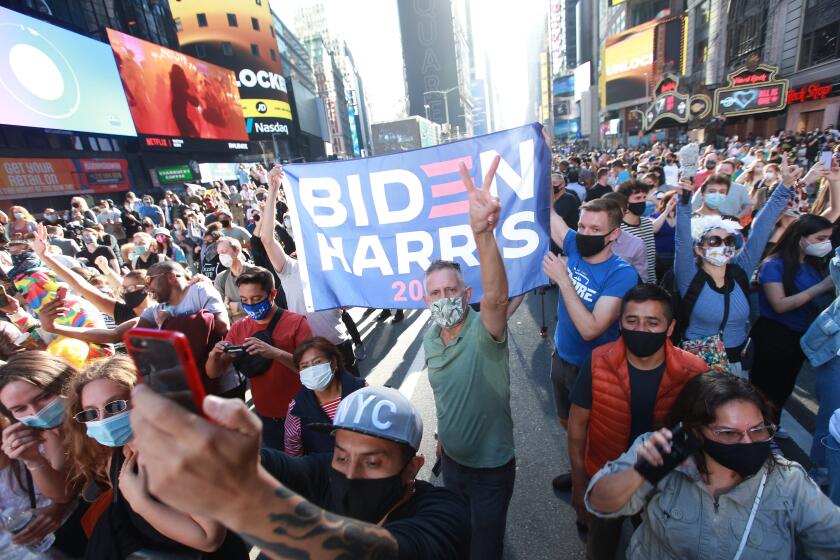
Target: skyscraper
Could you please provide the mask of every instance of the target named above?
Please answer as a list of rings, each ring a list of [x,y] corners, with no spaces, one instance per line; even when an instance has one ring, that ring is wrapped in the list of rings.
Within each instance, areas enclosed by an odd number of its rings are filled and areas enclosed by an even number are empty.
[[[470,99],[470,86],[469,49],[465,21],[466,12],[460,0],[435,0],[420,2],[413,0],[398,0],[398,6],[410,115],[427,116],[431,120],[445,126],[444,138],[454,138],[472,134],[472,105]]]

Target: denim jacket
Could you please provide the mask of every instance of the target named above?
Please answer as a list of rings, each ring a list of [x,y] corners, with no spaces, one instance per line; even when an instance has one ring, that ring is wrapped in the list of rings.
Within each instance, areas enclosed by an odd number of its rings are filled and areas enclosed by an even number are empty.
[[[689,459],[661,480],[655,488],[646,480],[620,511],[605,513],[595,510],[590,501],[591,490],[603,476],[634,468],[637,449],[651,436],[649,432],[638,437],[629,450],[614,461],[609,462],[593,477],[585,494],[585,505],[590,512],[599,517],[612,518],[642,513],[642,523],[634,533],[626,552],[627,560],[702,560],[714,558],[733,558],[742,538],[763,474],[771,463],[767,461],[760,471],[719,496],[716,504],[703,482],[693,460]],[[840,507],[835,506],[809,477],[801,465],[778,456],[777,463],[769,472],[766,485],[741,560],[794,559],[800,552],[802,557],[813,559],[837,559],[840,554]]]
[[[835,251],[835,255],[830,262],[829,268],[830,274],[835,286],[836,300],[818,316],[800,340],[800,346],[812,366],[816,367],[826,363],[836,356],[840,348],[840,246]]]

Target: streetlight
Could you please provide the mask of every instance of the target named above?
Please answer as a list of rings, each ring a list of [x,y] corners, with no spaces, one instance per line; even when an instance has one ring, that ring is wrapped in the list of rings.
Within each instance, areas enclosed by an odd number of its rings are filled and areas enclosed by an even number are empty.
[[[445,116],[446,122],[450,131],[449,133],[451,139],[451,124],[449,119],[448,100],[448,94],[458,89],[458,87],[457,86],[444,90],[432,90],[424,92],[424,101],[427,94],[439,94],[443,96],[444,100],[445,112]]]

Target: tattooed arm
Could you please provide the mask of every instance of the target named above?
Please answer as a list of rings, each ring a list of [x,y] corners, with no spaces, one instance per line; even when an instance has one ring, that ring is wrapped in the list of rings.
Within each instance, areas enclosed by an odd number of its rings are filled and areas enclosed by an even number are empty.
[[[273,558],[318,559],[389,559],[398,557],[397,541],[390,532],[373,525],[332,514],[309,502],[274,479],[259,463],[260,420],[240,401],[207,396],[202,408],[210,423],[145,387],[139,386],[133,391],[131,423],[134,433],[133,447],[139,452],[139,464],[146,470],[149,492],[173,508],[188,514],[207,516],[234,530]]]
[[[313,504],[276,481],[268,473],[263,471],[253,489],[246,493],[251,496],[273,496],[269,499],[253,499],[250,508],[224,522],[250,543],[259,547],[268,557],[280,559],[396,559],[398,550],[397,542],[390,532],[378,526],[333,514]]]

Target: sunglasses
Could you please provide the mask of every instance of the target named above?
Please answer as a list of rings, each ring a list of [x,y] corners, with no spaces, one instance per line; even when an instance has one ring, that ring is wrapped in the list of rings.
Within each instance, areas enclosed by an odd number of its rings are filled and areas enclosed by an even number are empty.
[[[106,416],[111,416],[125,411],[128,407],[128,400],[117,400],[106,404],[101,411],[105,414],[101,417],[103,418]],[[86,423],[98,420],[100,419],[100,410],[95,408],[89,408],[81,411],[74,416],[75,420],[80,423]]]
[[[706,237],[705,245],[709,247],[718,247],[722,245],[729,247],[735,247],[737,242],[734,236],[721,237],[716,235]]]

